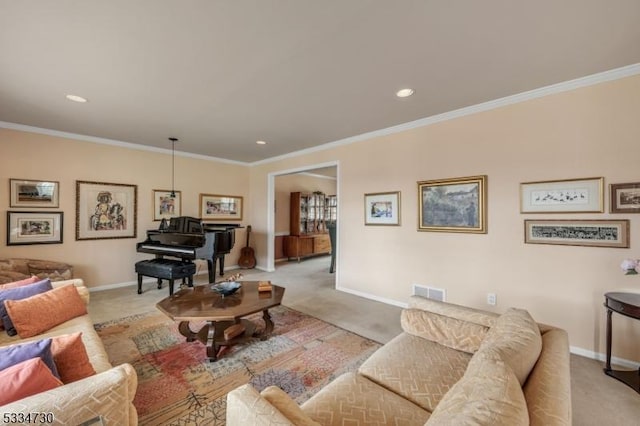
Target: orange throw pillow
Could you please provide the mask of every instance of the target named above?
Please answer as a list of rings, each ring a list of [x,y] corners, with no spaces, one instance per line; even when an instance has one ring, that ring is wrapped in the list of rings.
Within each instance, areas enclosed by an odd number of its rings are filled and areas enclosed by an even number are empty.
[[[21,280],[3,284],[0,284],[0,290],[8,289],[13,288],[24,286],[30,284],[37,283],[35,282],[41,281],[41,279],[34,275],[29,278]]]
[[[86,306],[73,284],[67,285],[33,296],[19,300],[9,300],[5,301],[6,310],[20,337],[25,338],[35,336],[64,322],[87,313]]]
[[[55,388],[64,384],[53,375],[51,371],[44,363],[41,358],[37,357],[22,362],[13,366],[0,371],[0,406]]]
[[[96,372],[91,364],[83,342],[81,338],[82,332],[78,332],[70,334],[52,337],[51,351],[61,380],[65,384],[73,382],[96,374]]]

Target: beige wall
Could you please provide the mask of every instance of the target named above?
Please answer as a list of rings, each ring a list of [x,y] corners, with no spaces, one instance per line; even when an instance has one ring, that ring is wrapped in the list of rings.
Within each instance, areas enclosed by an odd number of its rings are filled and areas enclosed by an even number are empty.
[[[250,183],[254,207],[253,224],[261,237],[256,241],[260,264],[265,264],[267,218],[259,213],[267,204],[268,174],[326,162],[339,161],[339,217],[337,286],[345,290],[388,301],[404,303],[412,291],[412,283],[418,283],[447,289],[448,301],[501,312],[510,306],[525,307],[539,321],[557,325],[569,330],[571,343],[579,351],[605,352],[603,293],[615,290],[640,291],[640,277],[622,275],[618,265],[626,257],[640,257],[640,216],[603,214],[527,215],[519,213],[519,182],[603,176],[606,183],[640,182],[638,163],[640,156],[640,77],[636,76],[540,98],[403,132],[252,167]],[[487,235],[417,232],[417,181],[488,174],[488,231]],[[631,219],[631,249],[533,245],[523,243],[523,222],[525,218]],[[402,227],[376,227],[363,225],[363,193],[401,190],[402,198]],[[614,325],[614,356],[640,361],[640,323],[616,316]],[[487,292],[497,293],[498,306],[492,308],[485,304]]]
[[[95,287],[135,281],[134,265],[136,261],[151,258],[150,254],[136,253],[136,243],[146,239],[146,229],[157,229],[160,223],[152,221],[152,189],[171,189],[171,155],[167,154],[79,141],[63,138],[10,130],[0,129],[0,182],[4,189],[0,191],[0,206],[9,207],[9,178],[48,180],[60,181],[60,208],[55,210],[64,212],[63,244],[16,246],[6,246],[6,214],[0,215],[0,237],[4,243],[0,247],[0,257],[25,257],[63,261],[73,265],[75,275],[84,279],[89,287]],[[138,186],[138,211],[137,238],[75,241],[75,180],[133,184]],[[199,193],[205,193],[244,196],[245,218],[251,207],[249,196],[249,172],[247,166],[183,157],[177,154],[175,161],[175,189],[182,192],[182,214],[199,217]],[[235,265],[244,239],[244,230],[238,230],[236,248],[227,256],[226,265]],[[199,262],[202,271],[206,272],[206,264]]]

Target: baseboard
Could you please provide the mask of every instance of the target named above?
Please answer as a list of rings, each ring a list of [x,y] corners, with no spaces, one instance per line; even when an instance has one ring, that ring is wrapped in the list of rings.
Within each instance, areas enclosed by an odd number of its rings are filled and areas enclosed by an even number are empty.
[[[362,292],[354,290],[339,286],[335,286],[336,290],[351,294],[372,300],[402,308],[407,308],[408,304],[391,299],[385,298]]]
[[[591,351],[580,347],[570,346],[570,352],[573,354],[596,360],[604,362],[606,361],[606,355],[602,353]],[[626,368],[633,369],[640,369],[640,363],[633,361],[625,359],[612,356],[611,361],[612,364]]]

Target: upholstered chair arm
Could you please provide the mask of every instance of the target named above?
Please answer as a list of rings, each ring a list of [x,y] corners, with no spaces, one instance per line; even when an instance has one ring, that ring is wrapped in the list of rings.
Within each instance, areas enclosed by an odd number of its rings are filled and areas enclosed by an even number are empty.
[[[56,288],[71,284],[75,285],[79,294],[87,306],[90,300],[90,296],[88,288],[84,284],[83,280],[79,278],[66,280],[58,281],[52,281],[51,283],[53,288]]]

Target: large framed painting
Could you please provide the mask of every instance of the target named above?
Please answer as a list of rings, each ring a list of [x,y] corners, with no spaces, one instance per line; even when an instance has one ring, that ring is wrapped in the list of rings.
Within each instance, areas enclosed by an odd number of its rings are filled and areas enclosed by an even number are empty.
[[[610,213],[640,213],[640,183],[622,183],[618,184],[610,184]]]
[[[400,191],[392,192],[370,193],[364,194],[365,221],[365,225],[400,225]]]
[[[169,219],[175,217],[181,216],[181,191],[177,191],[162,190],[153,190],[153,221],[159,221],[163,219]]]
[[[14,211],[7,211],[7,245],[50,244],[59,244],[63,242],[63,212]]]
[[[206,194],[200,194],[200,216],[202,220],[241,221],[243,216],[243,197],[239,196]]]
[[[520,183],[520,213],[604,213],[604,178],[600,177],[589,178],[531,182]]]
[[[59,208],[59,182],[54,181],[13,179],[9,180],[10,186],[10,207],[15,208]]]
[[[76,240],[87,240],[125,238],[135,238],[137,226],[137,185],[83,181],[76,181]]]
[[[559,220],[546,219],[544,220],[525,220],[525,243],[534,244],[546,244],[599,247],[629,248],[629,220]]]
[[[487,175],[424,181],[418,182],[418,199],[419,216],[418,231],[449,232],[480,233],[487,233]]]

